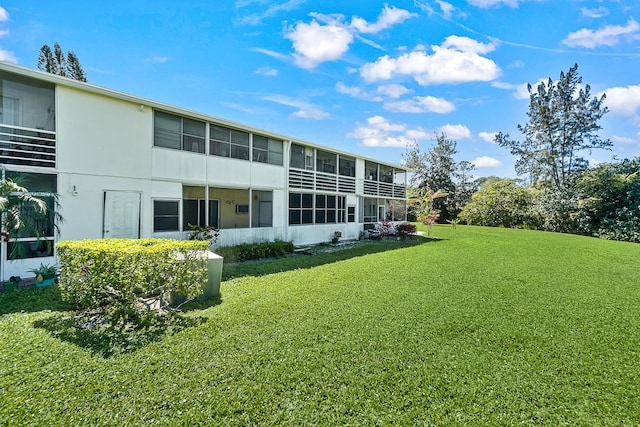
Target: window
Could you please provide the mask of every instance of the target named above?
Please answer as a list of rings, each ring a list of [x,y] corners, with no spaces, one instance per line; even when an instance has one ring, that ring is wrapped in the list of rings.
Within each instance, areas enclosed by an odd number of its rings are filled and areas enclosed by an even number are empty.
[[[153,232],[174,231],[179,231],[179,201],[167,200],[154,200],[153,205]]]
[[[393,183],[393,169],[391,166],[381,165],[379,167],[379,180],[382,182],[389,183]]]
[[[183,230],[185,231],[189,230],[189,224],[196,226],[206,226],[206,212],[205,187],[183,186]]]
[[[347,222],[352,223],[356,222],[355,221],[355,206],[348,206],[347,217]]]
[[[216,156],[227,157],[244,160],[249,160],[249,133],[211,124],[210,127],[210,154]]]
[[[253,140],[253,161],[272,164],[281,166],[283,163],[283,145],[282,141],[277,140],[258,135],[254,135]]]
[[[332,174],[336,174],[336,164],[337,158],[336,154],[324,151],[318,150],[316,152],[316,171],[323,172]]]
[[[355,177],[355,158],[346,157],[341,155],[339,158],[339,174],[343,176]]]
[[[55,128],[55,85],[4,71],[0,71],[0,95],[1,99],[0,112],[0,124],[54,132]]]
[[[402,170],[395,170],[394,168],[394,184],[404,186],[406,185],[406,171]]]
[[[367,161],[365,161],[365,179],[367,180],[378,181],[378,164],[373,162]]]
[[[313,160],[314,156],[313,148],[306,147],[296,144],[292,144],[291,149],[291,153],[290,166],[294,168],[310,170],[314,170],[314,164]]]
[[[205,123],[203,122],[177,116],[159,111],[154,111],[154,144],[155,146],[200,153],[205,153]]]
[[[345,222],[345,197],[335,195],[290,193],[289,198],[289,225],[306,224],[319,224],[340,223]]]
[[[12,235],[12,240],[7,245],[7,259],[20,259],[53,256],[56,210],[55,196],[57,189],[57,175],[48,174],[26,173],[7,171],[5,177],[26,188],[37,197],[46,203],[47,212],[41,215],[33,203],[24,203],[19,206],[21,218],[24,224],[16,235]]]
[[[313,195],[311,194],[289,193],[289,224],[313,224]]]
[[[36,80],[6,72],[0,70],[0,164],[11,165],[46,167],[52,168],[56,167],[55,100],[55,85],[48,83],[40,82]]]

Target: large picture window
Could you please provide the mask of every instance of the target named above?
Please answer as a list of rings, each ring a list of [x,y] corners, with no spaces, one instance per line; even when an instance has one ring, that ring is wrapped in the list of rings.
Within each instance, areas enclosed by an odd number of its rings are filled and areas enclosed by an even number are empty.
[[[200,153],[205,153],[205,136],[206,126],[204,122],[194,120],[159,111],[154,111],[154,145],[156,146]]]
[[[289,225],[314,224],[322,224],[341,223],[346,222],[346,212],[345,197],[334,195],[299,193],[289,193]]]

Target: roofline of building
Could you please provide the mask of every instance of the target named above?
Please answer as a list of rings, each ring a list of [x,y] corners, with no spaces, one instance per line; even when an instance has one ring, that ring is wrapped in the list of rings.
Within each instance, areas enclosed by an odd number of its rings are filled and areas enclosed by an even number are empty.
[[[239,129],[258,134],[315,148],[332,151],[346,156],[359,158],[410,172],[411,170],[401,165],[382,161],[378,159],[349,152],[281,134],[206,114],[148,99],[69,78],[2,61],[0,61],[0,69],[54,84],[68,87],[145,106],[164,111],[226,126]]]

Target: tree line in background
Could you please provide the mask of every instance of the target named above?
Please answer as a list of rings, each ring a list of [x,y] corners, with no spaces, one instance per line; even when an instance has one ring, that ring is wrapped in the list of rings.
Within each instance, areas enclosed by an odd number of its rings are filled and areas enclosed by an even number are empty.
[[[406,165],[414,170],[411,184],[419,199],[429,191],[439,190],[448,193],[448,197],[433,201],[433,206],[441,212],[440,222],[460,221],[467,224],[533,229],[589,235],[609,239],[640,242],[640,158],[622,160],[615,158],[612,162],[590,167],[581,154],[596,149],[609,149],[612,143],[598,137],[599,121],[609,110],[602,105],[606,95],[592,98],[589,85],[582,85],[582,79],[578,73],[578,66],[574,65],[555,82],[551,79],[541,83],[535,88],[529,85],[530,100],[527,125],[518,125],[518,129],[523,135],[523,140],[511,140],[508,134],[498,133],[495,139],[499,145],[508,149],[516,158],[516,172],[528,179],[505,179],[495,177],[472,179],[473,165],[468,162],[455,163],[456,143],[443,135],[436,135],[435,144],[427,153],[421,153],[417,144],[408,149],[405,157]]]

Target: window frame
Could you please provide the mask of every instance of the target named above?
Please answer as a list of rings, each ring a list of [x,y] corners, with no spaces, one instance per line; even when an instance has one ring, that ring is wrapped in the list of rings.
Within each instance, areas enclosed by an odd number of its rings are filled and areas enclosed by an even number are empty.
[[[153,220],[152,225],[154,233],[179,232],[181,231],[181,204],[182,204],[180,199],[174,199],[159,198],[155,199],[152,199],[152,216]],[[175,216],[166,214],[160,215],[157,214],[157,208],[156,203],[175,203],[176,209],[175,221],[176,221],[176,229],[158,229],[156,221],[159,218],[172,218]]]

